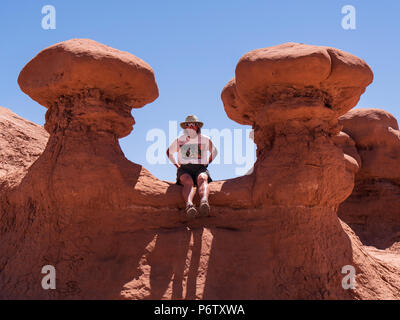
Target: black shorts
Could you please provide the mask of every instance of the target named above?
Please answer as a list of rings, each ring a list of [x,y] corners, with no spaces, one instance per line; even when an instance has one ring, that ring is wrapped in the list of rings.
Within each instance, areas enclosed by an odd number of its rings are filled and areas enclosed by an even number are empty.
[[[199,174],[205,172],[208,176],[208,182],[211,182],[212,180],[206,165],[200,164],[183,164],[178,168],[177,173],[177,179],[176,184],[181,185],[182,185],[179,180],[180,176],[185,173],[189,174],[191,176],[195,186],[197,186],[197,178]]]

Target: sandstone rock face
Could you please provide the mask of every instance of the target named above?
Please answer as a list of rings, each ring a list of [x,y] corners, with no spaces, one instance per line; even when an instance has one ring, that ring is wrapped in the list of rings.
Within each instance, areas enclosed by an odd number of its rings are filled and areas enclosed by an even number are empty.
[[[49,136],[43,127],[22,118],[17,115],[6,108],[0,107],[0,190],[15,184],[18,180],[26,174],[26,171],[31,165],[40,155],[43,151],[46,145]]]
[[[361,165],[361,159],[359,155],[355,146],[355,142],[345,133],[341,131],[338,135],[334,136],[333,139],[334,144],[338,147],[343,150],[344,157],[346,164],[347,169],[354,173],[355,174],[359,169]]]
[[[340,207],[339,214],[342,219],[350,224],[365,244],[378,246],[380,248],[385,248],[397,243],[400,239],[400,168],[399,164],[400,154],[400,134],[397,120],[388,112],[380,109],[368,108],[350,110],[339,119],[344,131],[354,139],[358,153],[361,159],[361,167],[356,176],[354,192]]]
[[[288,44],[248,53],[239,61],[235,78],[223,89],[222,98],[227,114],[239,122],[253,125],[258,159],[252,174],[229,180],[211,182],[212,216],[188,223],[181,210],[180,186],[156,179],[145,168],[126,160],[117,140],[130,132],[133,123],[130,110],[156,99],[156,85],[151,67],[135,57],[89,40],[75,39],[45,49],[24,68],[19,77],[20,89],[48,108],[45,127],[50,136],[45,150],[17,185],[0,193],[1,228],[0,233],[0,298],[81,299],[330,299],[399,298],[400,276],[390,263],[380,261],[364,248],[350,228],[336,217],[336,209],[351,193],[359,163],[350,138],[340,133],[339,116],[354,106],[372,78],[372,72],[362,60],[332,48]],[[41,267],[52,264],[57,270],[57,290],[43,290],[40,285],[42,278]],[[355,290],[343,290],[341,269],[347,264],[357,269],[357,286]],[[348,155],[341,150],[348,145]],[[42,71],[42,64],[51,66]]]
[[[361,159],[359,155],[354,141],[349,135],[342,131],[337,135],[338,136],[333,137],[335,145],[341,148],[346,156],[347,155],[351,157],[355,160],[357,164],[356,168],[356,172],[358,171],[362,164]]]

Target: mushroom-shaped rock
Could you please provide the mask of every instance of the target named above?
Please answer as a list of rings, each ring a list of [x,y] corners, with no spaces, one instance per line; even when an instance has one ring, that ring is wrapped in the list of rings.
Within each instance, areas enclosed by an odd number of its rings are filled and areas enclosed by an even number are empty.
[[[240,123],[253,124],[262,121],[272,122],[284,118],[298,118],[307,108],[306,117],[312,112],[320,116],[327,116],[331,113],[340,116],[355,106],[364,90],[373,81],[373,74],[369,66],[362,60],[350,54],[334,48],[293,43],[287,43],[281,45],[250,51],[241,58],[236,67],[234,83],[229,83],[225,90],[229,92],[223,93],[223,101],[229,117],[236,121],[238,120],[238,109],[240,109]]]
[[[69,120],[75,120],[85,127],[94,130],[112,131],[120,138],[129,134],[135,121],[130,115],[131,108],[138,108],[155,100],[159,95],[152,68],[144,61],[127,52],[123,52],[89,39],[72,39],[51,46],[43,50],[24,67],[19,76],[18,81],[22,91],[29,95],[32,99],[49,109],[46,118],[47,122],[45,127],[50,133],[61,125],[60,117],[68,116]]]
[[[394,179],[400,181],[400,167],[398,163],[400,156],[400,134],[397,120],[388,112],[382,109],[370,108],[361,108],[352,110],[339,118],[339,122],[343,125],[343,131],[347,133],[356,143],[357,148],[362,160],[362,170],[358,173],[358,178],[377,178]]]
[[[135,204],[147,204],[153,201],[160,205],[176,205],[180,195],[173,192],[168,198],[163,195],[167,189],[171,191],[170,185],[153,177],[146,169],[127,160],[120,147],[117,139],[127,135],[131,132],[134,121],[130,110],[143,106],[157,98],[158,92],[152,68],[145,62],[129,53],[118,50],[88,39],[73,39],[53,45],[42,51],[23,68],[18,79],[21,89],[33,99],[47,107],[45,128],[50,134],[46,148],[26,180],[27,184],[36,185],[35,190],[40,194],[51,194],[56,204],[66,208],[84,208],[88,202],[93,203],[107,202],[112,206],[116,204],[120,206]],[[45,172],[48,178],[42,178]],[[96,214],[102,214],[99,209]],[[80,209],[81,214],[86,210]]]
[[[247,53],[240,59],[236,67],[235,76],[224,88],[221,95],[227,115],[233,120],[243,124],[252,125],[254,132],[254,140],[257,145],[257,161],[255,165],[256,184],[265,186],[254,190],[254,201],[258,203],[293,204],[314,205],[323,203],[338,204],[350,194],[353,186],[353,177],[358,168],[356,160],[344,154],[342,150],[335,147],[334,137],[340,133],[338,117],[356,105],[361,95],[373,79],[373,74],[369,66],[362,60],[350,54],[334,48],[292,43],[288,43],[272,47],[254,50]]]
[[[397,121],[392,114],[382,109],[370,108],[353,109],[338,119],[343,126],[343,130],[354,140],[357,151],[361,159],[361,166],[355,177],[355,184],[354,189],[350,197],[340,205],[338,214],[341,219],[350,224],[360,238],[365,244],[385,248],[392,245],[396,239],[400,239],[398,235],[400,228],[400,168],[399,164],[400,156],[400,134]]]

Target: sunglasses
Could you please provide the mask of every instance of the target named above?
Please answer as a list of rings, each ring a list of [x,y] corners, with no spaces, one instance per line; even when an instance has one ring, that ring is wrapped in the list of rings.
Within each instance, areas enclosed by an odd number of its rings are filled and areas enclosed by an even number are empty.
[[[186,125],[185,123],[185,128],[192,127],[196,128],[197,126],[197,124],[193,123],[187,123]]]

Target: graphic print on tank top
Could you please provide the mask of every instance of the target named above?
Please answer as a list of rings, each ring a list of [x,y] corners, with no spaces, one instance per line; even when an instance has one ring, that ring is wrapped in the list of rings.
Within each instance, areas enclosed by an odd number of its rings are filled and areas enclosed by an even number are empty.
[[[179,151],[179,157],[180,163],[198,163],[196,164],[206,163],[207,154],[209,142],[208,136],[200,135],[193,139],[189,139],[183,136],[178,139]]]
[[[201,159],[201,150],[202,148],[200,144],[185,144],[181,146],[181,150],[183,157],[184,158],[188,160],[191,159]]]

